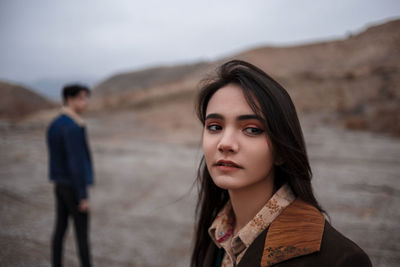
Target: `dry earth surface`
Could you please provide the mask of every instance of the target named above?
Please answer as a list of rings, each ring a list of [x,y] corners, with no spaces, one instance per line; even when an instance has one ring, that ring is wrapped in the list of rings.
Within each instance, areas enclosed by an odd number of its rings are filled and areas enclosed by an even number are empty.
[[[94,114],[88,114],[87,121],[96,173],[96,185],[91,191],[91,242],[94,266],[188,266],[193,232],[193,220],[196,189],[192,187],[195,177],[195,170],[201,155],[199,143],[201,130],[198,124],[179,124],[179,115],[174,119],[162,118],[162,110],[172,108],[167,105],[162,108],[149,109],[145,111],[131,110]],[[375,266],[400,266],[400,235],[398,231],[400,224],[400,141],[391,137],[364,132],[354,132],[332,125],[328,126],[309,116],[303,116],[302,121],[314,174],[314,188],[320,201],[329,214],[333,225],[361,246],[369,255]],[[0,127],[0,266],[50,266],[50,241],[54,219],[54,203],[53,188],[47,177],[47,157],[45,139],[45,126],[55,111],[16,124],[2,123]],[[66,238],[65,259],[66,266],[78,266],[73,228],[70,227]]]

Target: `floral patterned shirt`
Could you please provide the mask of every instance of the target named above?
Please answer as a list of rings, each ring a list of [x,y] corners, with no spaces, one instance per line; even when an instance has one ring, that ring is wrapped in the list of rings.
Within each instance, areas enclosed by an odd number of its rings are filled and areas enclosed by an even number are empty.
[[[233,227],[234,216],[230,200],[218,214],[208,231],[211,238],[216,245],[220,248],[222,247],[225,251],[224,257],[222,263],[222,267],[232,267],[238,264],[248,248],[261,232],[263,232],[282,211],[296,199],[289,185],[285,184],[278,190],[255,216],[252,220],[247,223],[234,237],[233,234]]]

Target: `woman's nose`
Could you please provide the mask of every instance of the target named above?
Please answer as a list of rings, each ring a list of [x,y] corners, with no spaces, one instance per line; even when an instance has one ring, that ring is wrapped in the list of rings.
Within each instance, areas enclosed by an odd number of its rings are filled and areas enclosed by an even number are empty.
[[[218,151],[222,153],[233,153],[237,152],[239,147],[238,144],[237,139],[233,131],[227,130],[223,132],[223,133],[217,147]]]

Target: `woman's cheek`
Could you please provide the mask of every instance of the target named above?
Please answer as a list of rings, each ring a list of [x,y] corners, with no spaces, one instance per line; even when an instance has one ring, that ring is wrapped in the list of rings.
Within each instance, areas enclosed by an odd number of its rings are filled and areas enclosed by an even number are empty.
[[[205,156],[207,165],[210,163],[212,155],[213,155],[213,145],[210,139],[211,138],[206,137],[204,138],[203,139],[203,152]]]
[[[269,169],[269,166],[272,165],[272,154],[270,148],[267,141],[263,141],[258,143],[258,142],[252,144],[252,152],[249,153],[249,158],[252,158],[251,162],[254,167],[258,169],[260,168],[263,169],[263,167]]]

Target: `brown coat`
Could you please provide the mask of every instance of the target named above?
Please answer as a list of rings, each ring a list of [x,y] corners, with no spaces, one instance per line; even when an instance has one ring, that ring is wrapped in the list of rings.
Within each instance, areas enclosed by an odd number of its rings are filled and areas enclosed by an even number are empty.
[[[364,251],[353,242],[334,229],[317,209],[301,200],[297,198],[293,203],[286,208],[272,223],[269,228],[262,232],[249,247],[237,267],[258,266],[274,266],[278,267],[294,266],[298,267],[305,266],[352,266],[372,266],[369,258]],[[212,243],[209,248],[205,259],[204,266],[214,266],[214,261],[218,248]]]

